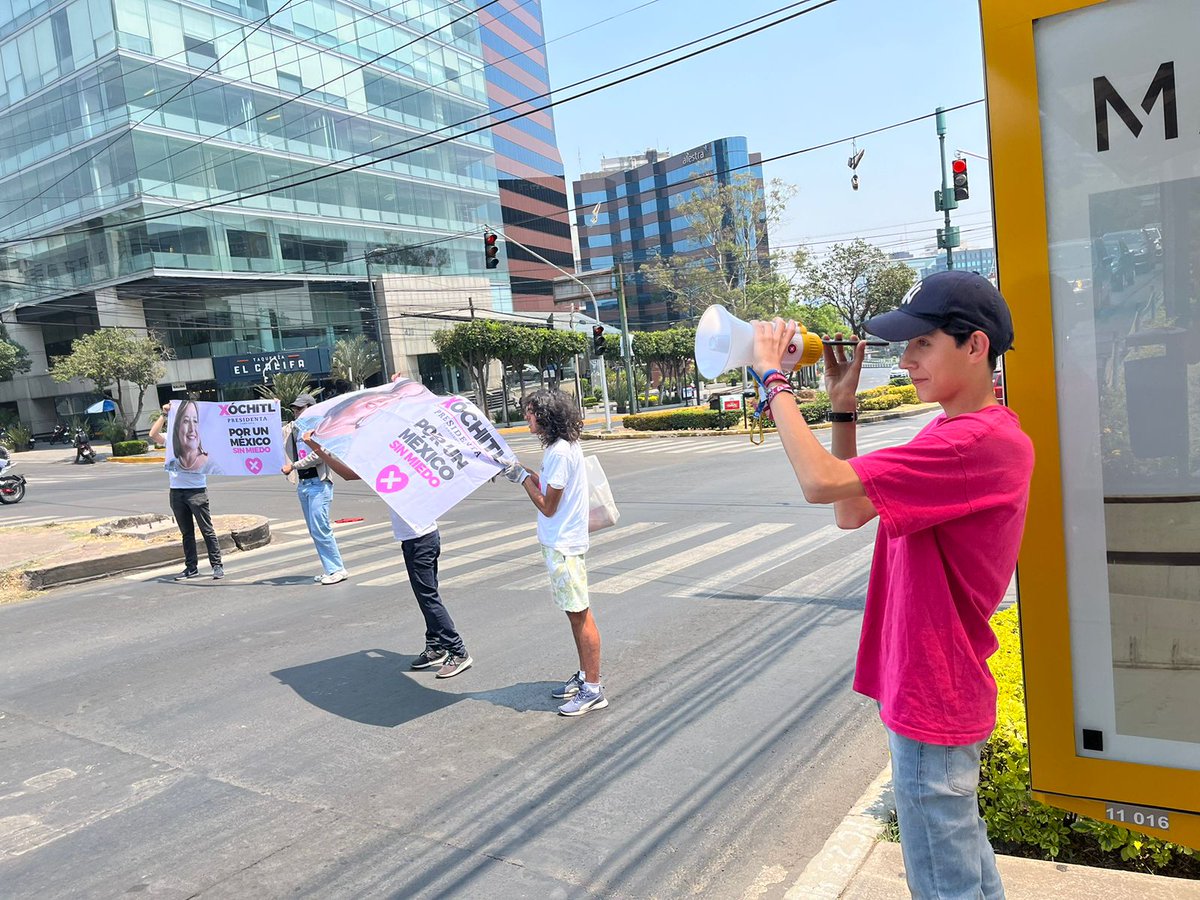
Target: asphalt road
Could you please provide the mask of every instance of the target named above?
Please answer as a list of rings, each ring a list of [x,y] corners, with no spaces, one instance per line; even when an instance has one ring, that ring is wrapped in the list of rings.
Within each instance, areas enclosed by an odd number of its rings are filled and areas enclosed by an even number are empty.
[[[443,521],[443,593],[476,663],[446,682],[406,668],[423,644],[423,627],[382,507],[361,485],[338,485],[334,516],[364,520],[337,527],[352,579],[331,588],[310,583],[317,566],[291,487],[282,479],[213,480],[213,508],[219,512],[259,512],[275,522],[272,546],[226,558],[226,581],[166,582],[175,567],[84,585],[0,609],[0,879],[5,897],[488,897],[780,897],[885,762],[884,737],[871,703],[849,690],[873,529],[837,532],[829,510],[806,506],[776,439],[763,448],[729,437],[588,443],[584,451],[601,456],[623,514],[620,527],[598,535],[588,559],[594,606],[602,633],[608,709],[574,720],[557,717],[549,692],[575,665],[569,628],[548,597],[533,535],[534,510],[512,484],[486,485]],[[154,467],[29,463],[29,498],[0,512],[3,524],[166,509],[165,475]],[[921,417],[861,428],[864,450],[905,440],[927,420]],[[512,442],[528,463],[539,459],[531,437]]]

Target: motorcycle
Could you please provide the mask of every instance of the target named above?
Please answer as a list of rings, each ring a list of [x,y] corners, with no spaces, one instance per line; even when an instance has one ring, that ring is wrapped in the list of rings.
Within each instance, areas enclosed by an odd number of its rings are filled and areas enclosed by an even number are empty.
[[[0,446],[0,504],[15,504],[22,500],[26,491],[26,481],[24,477],[18,474],[6,474],[14,464],[10,461],[6,450]]]
[[[76,456],[74,463],[94,464],[96,461],[96,455],[90,444],[90,441],[85,431],[81,428],[76,430],[74,437],[74,444],[76,451]]]
[[[70,445],[71,441],[70,428],[66,423],[59,423],[53,430],[49,438],[49,444],[52,446],[60,442]]]

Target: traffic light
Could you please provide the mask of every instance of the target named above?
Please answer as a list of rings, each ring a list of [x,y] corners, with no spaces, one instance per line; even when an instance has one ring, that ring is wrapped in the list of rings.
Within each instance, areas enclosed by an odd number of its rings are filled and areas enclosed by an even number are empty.
[[[969,198],[969,192],[967,163],[965,159],[956,159],[952,161],[952,179],[954,190],[954,196],[956,200],[965,200]]]
[[[605,345],[605,333],[603,325],[598,324],[593,326],[592,330],[593,342],[593,355],[598,357],[604,355]]]
[[[493,269],[499,266],[498,254],[497,234],[486,230],[484,234],[485,256],[485,265],[486,269]]]

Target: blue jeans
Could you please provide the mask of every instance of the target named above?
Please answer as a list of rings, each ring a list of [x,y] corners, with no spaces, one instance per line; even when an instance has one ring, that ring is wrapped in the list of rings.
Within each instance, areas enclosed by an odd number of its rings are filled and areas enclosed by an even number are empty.
[[[325,573],[329,575],[344,569],[342,558],[332,531],[330,519],[330,508],[333,495],[333,484],[320,478],[300,479],[296,485],[303,515]]]
[[[914,900],[1003,900],[1005,895],[985,826],[979,812],[977,793],[981,752],[985,742],[963,746],[943,746],[914,741],[887,729],[902,853],[909,890]]]

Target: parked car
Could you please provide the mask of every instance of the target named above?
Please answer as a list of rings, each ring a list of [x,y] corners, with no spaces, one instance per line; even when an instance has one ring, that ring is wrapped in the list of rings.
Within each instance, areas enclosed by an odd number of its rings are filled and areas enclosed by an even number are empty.
[[[1050,260],[1052,273],[1066,284],[1073,294],[1077,305],[1105,309],[1111,305],[1112,280],[1111,268],[1104,242],[1080,240],[1055,243],[1050,246]]]
[[[1134,268],[1136,272],[1147,272],[1153,267],[1155,260],[1155,249],[1152,241],[1142,230],[1129,230],[1104,234],[1105,242],[1113,240],[1124,242],[1131,254]]]
[[[1127,286],[1132,284],[1135,279],[1136,268],[1132,254],[1125,242],[1119,239],[1110,239],[1106,237],[1103,242],[1110,265],[1110,282],[1113,291],[1122,291]]]

